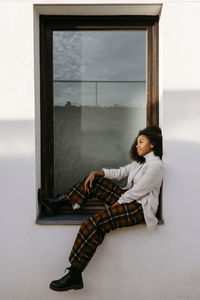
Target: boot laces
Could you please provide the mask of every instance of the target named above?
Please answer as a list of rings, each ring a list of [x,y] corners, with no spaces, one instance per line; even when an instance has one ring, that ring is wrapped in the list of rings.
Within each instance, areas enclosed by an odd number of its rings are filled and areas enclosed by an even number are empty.
[[[70,266],[69,268],[68,266],[65,270],[66,273],[66,270],[72,271],[71,270]]]
[[[65,276],[69,278],[71,278],[72,274],[72,270],[71,267],[67,267],[65,270],[66,273],[66,270],[70,270],[69,271]]]

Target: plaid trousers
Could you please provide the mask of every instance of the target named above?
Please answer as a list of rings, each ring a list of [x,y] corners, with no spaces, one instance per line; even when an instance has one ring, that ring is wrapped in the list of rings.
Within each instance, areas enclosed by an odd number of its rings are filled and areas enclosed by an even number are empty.
[[[70,264],[82,271],[83,271],[91,259],[95,252],[97,247],[102,243],[105,236],[105,234],[118,228],[132,226],[140,223],[144,221],[144,217],[142,205],[136,201],[129,203],[123,203],[113,207],[112,206],[120,197],[125,191],[110,180],[101,176],[95,176],[91,190],[89,194],[85,191],[84,184],[87,177],[78,182],[74,187],[67,191],[65,193],[68,199],[73,203],[83,204],[85,200],[91,197],[95,197],[99,199],[103,199],[104,202],[110,206],[96,213],[83,222],[79,230],[69,257]]]

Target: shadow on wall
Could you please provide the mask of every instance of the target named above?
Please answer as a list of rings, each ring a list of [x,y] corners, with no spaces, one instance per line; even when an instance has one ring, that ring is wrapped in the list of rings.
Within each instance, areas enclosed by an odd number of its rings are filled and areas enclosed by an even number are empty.
[[[164,91],[161,100],[163,108],[163,148],[164,152],[163,159],[165,169],[163,185],[163,216],[165,223],[169,222],[170,217],[174,220],[174,224],[178,225],[178,219],[180,219],[180,225],[183,222],[192,222],[188,214],[195,215],[194,206],[199,207],[199,195],[198,186],[199,188],[200,144],[200,91],[196,91]]]
[[[162,100],[163,123],[164,147],[164,151],[168,140],[172,140],[199,143],[200,141],[200,136],[199,132],[200,128],[200,91],[164,91],[161,98]]]
[[[2,201],[2,211],[9,212],[9,217],[12,218],[23,216],[27,217],[31,215],[36,217],[35,210],[37,203],[37,190],[40,186],[35,187],[35,157],[30,152],[25,153],[25,149],[28,150],[26,144],[30,137],[30,133],[33,127],[28,125],[29,121],[23,122],[18,121],[16,122],[4,122],[5,131],[7,142],[4,146],[4,153],[1,152],[0,160],[1,180],[1,194],[2,198],[8,201]],[[168,139],[164,139],[164,154],[163,161],[165,169],[163,185],[162,201],[163,205],[163,217],[165,224],[169,224],[169,218],[174,218],[177,227],[178,225],[178,217],[182,223],[184,215],[184,222],[188,222],[188,213],[194,216],[198,213],[200,208],[199,195],[200,142],[197,142]],[[181,216],[177,216],[177,210],[179,206]],[[40,170],[36,170],[36,176],[40,176]],[[197,215],[193,219],[199,220]],[[21,143],[19,148],[17,143]],[[22,153],[19,152],[22,148]],[[4,215],[7,219],[7,214]],[[14,133],[13,129],[15,129],[15,135]],[[8,148],[6,152],[6,145]],[[3,137],[2,131],[1,136]]]
[[[27,216],[30,218],[30,213],[34,219],[35,218],[36,200],[36,179],[35,168],[36,170],[35,161],[35,124],[34,120],[11,120],[7,121],[0,121],[0,163],[1,198],[7,201],[2,201],[2,208],[5,213],[5,218],[12,218],[16,219],[22,215]],[[41,170],[37,170],[38,174]]]
[[[200,128],[200,91],[164,91],[162,96],[163,106],[163,125],[162,129],[163,133],[163,160],[165,164],[166,170],[170,172],[174,171],[182,170],[182,174],[179,175],[182,177],[187,176],[187,181],[189,178],[188,174],[189,170],[195,171],[198,167],[199,160],[200,136],[199,132]]]

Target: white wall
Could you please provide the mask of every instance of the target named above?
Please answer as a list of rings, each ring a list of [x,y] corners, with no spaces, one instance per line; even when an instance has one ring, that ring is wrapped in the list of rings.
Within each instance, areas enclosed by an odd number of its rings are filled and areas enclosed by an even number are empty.
[[[109,299],[164,300],[186,299],[198,300],[200,292],[200,265],[199,254],[200,246],[198,221],[200,206],[198,191],[199,191],[200,113],[200,79],[199,75],[200,63],[199,56],[200,50],[199,29],[200,1],[164,1],[160,22],[160,119],[164,137],[164,153],[165,175],[163,189],[163,212],[165,224],[160,226],[151,234],[147,232],[145,225],[139,225],[134,228],[123,228],[108,234],[83,274],[85,288],[79,291],[71,291],[64,293],[55,293],[48,288],[49,282],[62,276],[65,268],[68,264],[67,259],[79,226],[70,226],[36,225],[37,205],[37,189],[40,185],[39,73],[38,45],[38,18],[31,2],[0,2],[0,31],[1,35],[0,60],[0,129],[1,211],[1,243],[0,264],[1,268],[0,289],[0,298],[7,300],[64,299],[105,300]]]

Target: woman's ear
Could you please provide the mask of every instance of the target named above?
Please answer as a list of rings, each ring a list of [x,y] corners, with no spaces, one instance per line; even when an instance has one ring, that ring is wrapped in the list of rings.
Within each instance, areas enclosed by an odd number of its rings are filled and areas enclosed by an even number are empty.
[[[155,146],[152,144],[151,143],[150,148],[153,148]]]

